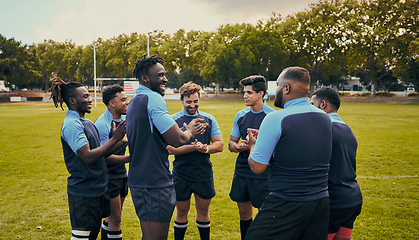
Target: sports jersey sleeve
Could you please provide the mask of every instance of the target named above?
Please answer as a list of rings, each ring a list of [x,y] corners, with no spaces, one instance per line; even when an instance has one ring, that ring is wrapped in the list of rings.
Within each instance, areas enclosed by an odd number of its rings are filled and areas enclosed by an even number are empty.
[[[268,165],[276,145],[281,135],[281,124],[278,124],[278,117],[273,114],[268,114],[264,119],[261,124],[255,146],[251,155],[252,160],[265,165]]]
[[[222,136],[219,126],[215,118],[211,115],[209,115],[209,117],[212,121],[212,125],[211,138],[219,136]]]
[[[239,118],[239,113],[237,113],[234,120],[233,125],[232,131],[231,131],[230,135],[234,137],[239,138],[241,137],[239,127],[237,123]]]
[[[84,130],[83,124],[79,121],[71,121],[73,122],[67,124],[63,124],[61,135],[73,151],[73,152],[77,154],[77,151],[82,147],[89,143],[85,133]]]
[[[165,133],[166,131],[172,127],[176,123],[169,113],[168,110],[167,106],[163,98],[159,97],[151,97],[148,106],[149,115],[153,124],[154,124],[161,134]]]
[[[109,139],[109,134],[111,130],[109,125],[99,119],[94,123],[98,130],[100,139],[101,145],[105,144]]]

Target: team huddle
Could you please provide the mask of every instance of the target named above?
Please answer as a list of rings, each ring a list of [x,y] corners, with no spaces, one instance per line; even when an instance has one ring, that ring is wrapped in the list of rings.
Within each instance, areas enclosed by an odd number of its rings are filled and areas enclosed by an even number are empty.
[[[61,128],[61,139],[65,163],[69,173],[67,189],[72,236],[71,240],[96,239],[101,230],[101,239],[122,239],[121,222],[122,207],[129,189],[140,224],[143,239],[167,239],[171,220],[175,207],[174,230],[175,240],[184,239],[188,224],[188,214],[193,193],[196,207],[196,223],[201,239],[210,239],[210,223],[209,206],[215,193],[212,165],[209,155],[223,151],[224,143],[218,123],[212,115],[199,110],[201,87],[193,82],[184,83],[179,90],[183,108],[180,112],[170,115],[164,98],[166,79],[163,59],[157,56],[142,57],[136,64],[133,74],[140,83],[135,96],[129,101],[121,85],[112,85],[103,89],[102,98],[107,109],[94,123],[84,117],[91,112],[92,101],[88,90],[80,83],[52,79],[51,96],[56,107],[65,103],[68,109]],[[357,141],[349,126],[340,119],[337,113],[340,106],[339,92],[329,87],[319,88],[309,99],[310,77],[308,71],[300,67],[288,67],[278,77],[274,106],[283,110],[273,110],[264,100],[266,92],[266,79],[260,75],[249,76],[239,82],[243,89],[246,108],[236,113],[228,145],[229,151],[238,153],[230,193],[231,200],[237,203],[240,221],[241,239],[350,239],[355,219],[360,214],[363,200],[356,178],[356,159]],[[169,155],[174,155],[173,170],[169,169]],[[258,213],[253,220],[253,208],[258,208]],[[129,162],[129,172],[124,166]],[[129,156],[125,153],[129,146]]]

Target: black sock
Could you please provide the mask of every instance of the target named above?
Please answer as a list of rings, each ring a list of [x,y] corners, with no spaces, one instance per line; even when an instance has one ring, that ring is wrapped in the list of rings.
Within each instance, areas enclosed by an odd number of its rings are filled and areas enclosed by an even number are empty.
[[[188,222],[182,223],[180,223],[176,221],[174,223],[174,236],[175,240],[183,240],[185,235],[186,230],[188,226]]]
[[[240,225],[241,239],[244,240],[246,236],[248,230],[252,222],[252,218],[248,220],[240,220]]]
[[[210,238],[210,221],[206,222],[201,222],[197,220],[196,222],[198,227],[199,232],[201,240],[209,240]]]
[[[108,235],[107,233],[108,239],[115,240],[122,240],[122,231],[120,230],[118,231],[108,231]]]
[[[108,235],[108,224],[104,219],[103,222],[101,230],[101,240],[108,240],[107,233]]]

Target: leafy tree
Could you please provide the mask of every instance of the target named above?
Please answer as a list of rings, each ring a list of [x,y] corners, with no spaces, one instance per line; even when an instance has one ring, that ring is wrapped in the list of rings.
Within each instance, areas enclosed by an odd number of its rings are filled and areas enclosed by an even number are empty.
[[[0,35],[0,78],[5,80],[11,84],[11,85],[15,85],[19,88],[29,87],[33,82],[33,80],[37,81],[40,76],[40,72],[37,68],[37,60],[35,56],[32,51],[30,51],[28,45],[21,45],[21,43],[16,41],[14,38],[8,39],[2,35]]]

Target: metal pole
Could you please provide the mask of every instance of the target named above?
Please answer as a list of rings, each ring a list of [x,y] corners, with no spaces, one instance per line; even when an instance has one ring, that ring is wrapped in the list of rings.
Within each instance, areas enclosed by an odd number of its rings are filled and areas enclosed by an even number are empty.
[[[94,52],[94,91],[95,103],[95,107],[97,107],[97,102],[96,97],[97,99],[96,92],[96,52],[95,41],[93,42]]]
[[[150,54],[149,53],[149,33],[147,33],[147,56],[148,58]]]

